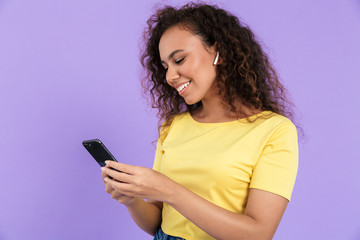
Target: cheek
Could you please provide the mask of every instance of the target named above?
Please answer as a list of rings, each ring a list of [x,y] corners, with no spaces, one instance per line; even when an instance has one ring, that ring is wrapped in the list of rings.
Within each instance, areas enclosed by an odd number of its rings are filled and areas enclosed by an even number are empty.
[[[196,76],[199,81],[201,84],[210,85],[215,81],[216,77],[216,70],[214,67],[204,64],[193,70],[196,71]]]
[[[209,63],[209,59],[208,59],[204,57],[194,60],[189,60],[186,66],[186,73],[189,73],[186,75],[191,75],[192,78],[197,78],[201,79],[206,78],[204,79],[209,79],[210,76],[216,75],[215,68],[210,64]]]
[[[199,62],[197,63],[199,67],[198,68],[201,72],[202,75],[207,75],[207,77],[214,76],[212,75],[216,74],[216,69],[213,65],[213,61],[210,54],[206,54],[199,58]]]

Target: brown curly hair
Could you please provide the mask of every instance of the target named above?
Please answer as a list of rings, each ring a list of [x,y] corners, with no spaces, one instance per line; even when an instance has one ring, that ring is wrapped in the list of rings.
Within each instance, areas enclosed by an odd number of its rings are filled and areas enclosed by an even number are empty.
[[[160,9],[148,19],[146,28],[143,35],[145,45],[141,57],[141,64],[146,70],[146,74],[141,83],[145,94],[150,96],[152,108],[158,108],[159,126],[160,131],[161,122],[165,120],[163,126],[168,126],[175,115],[187,111],[192,112],[202,106],[201,101],[192,105],[188,105],[175,89],[166,82],[166,71],[161,62],[159,50],[159,41],[165,31],[174,26],[180,26],[199,36],[203,43],[209,47],[215,45],[220,54],[222,61],[217,67],[217,82],[223,101],[228,104],[233,112],[239,116],[244,113],[234,105],[235,100],[240,100],[244,106],[263,111],[267,110],[285,116],[293,121],[294,104],[287,98],[287,92],[278,77],[266,54],[249,28],[239,21],[237,17],[220,8],[202,3],[189,3],[178,9],[168,6]]]

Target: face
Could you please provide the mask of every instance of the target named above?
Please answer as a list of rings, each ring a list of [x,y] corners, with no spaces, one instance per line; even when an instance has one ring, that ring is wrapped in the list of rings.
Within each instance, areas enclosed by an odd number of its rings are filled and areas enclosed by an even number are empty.
[[[217,96],[217,89],[215,81],[216,77],[216,66],[213,65],[216,55],[216,50],[212,47],[206,47],[199,36],[193,34],[189,31],[178,26],[174,26],[164,32],[159,43],[159,50],[162,63],[165,69],[167,69],[166,76],[167,83],[176,89],[179,93],[189,105],[202,101],[212,97]]]

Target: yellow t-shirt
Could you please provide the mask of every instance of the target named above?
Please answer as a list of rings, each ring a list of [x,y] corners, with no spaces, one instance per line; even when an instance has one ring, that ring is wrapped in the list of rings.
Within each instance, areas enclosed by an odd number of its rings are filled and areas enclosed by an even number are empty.
[[[246,206],[249,188],[255,188],[271,192],[290,200],[298,168],[298,154],[297,131],[295,126],[288,118],[270,111],[264,111],[249,118],[256,122],[249,123],[244,119],[220,123],[201,123],[194,120],[189,112],[179,114],[173,119],[172,123],[165,131],[163,137],[159,138],[153,168],[205,199],[223,208],[240,214],[244,212]],[[184,238],[188,240],[213,239],[169,205],[164,203],[162,213],[162,229],[167,234]],[[261,116],[267,116],[267,119],[256,117]]]

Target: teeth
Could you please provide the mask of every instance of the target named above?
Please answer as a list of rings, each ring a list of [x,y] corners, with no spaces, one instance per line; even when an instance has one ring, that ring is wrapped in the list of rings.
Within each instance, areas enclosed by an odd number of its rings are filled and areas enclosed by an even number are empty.
[[[182,85],[178,88],[177,89],[178,92],[180,92],[186,87],[190,84],[190,81]]]

